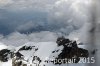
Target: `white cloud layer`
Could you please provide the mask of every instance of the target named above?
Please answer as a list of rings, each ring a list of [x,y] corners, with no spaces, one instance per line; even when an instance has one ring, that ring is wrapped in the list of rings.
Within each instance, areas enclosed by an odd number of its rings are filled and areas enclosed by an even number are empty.
[[[56,41],[56,38],[59,36],[55,33],[47,31],[43,31],[43,32],[38,33],[40,32],[36,33],[26,34],[20,34],[19,32],[15,32],[11,34],[6,37],[1,36],[0,39],[1,37],[0,42],[1,42],[7,45],[19,46],[25,44],[23,43],[32,42],[43,42]]]
[[[6,21],[6,24],[12,24],[15,31],[26,31],[32,29],[36,30],[39,32],[34,32],[28,35],[26,34],[21,34],[18,32],[14,32],[6,37],[1,35],[0,40],[2,42],[3,42],[8,45],[9,44],[18,46],[19,45],[25,43],[29,41],[56,41],[56,39],[58,36],[57,32],[58,33],[62,33],[60,34],[67,35],[65,36],[71,38],[78,37],[81,41],[85,41],[86,37],[85,37],[88,32],[90,28],[89,28],[90,26],[89,25],[91,24],[89,20],[90,20],[91,12],[91,0],[0,0],[0,9],[3,9],[9,12],[13,13],[16,15],[13,16],[16,18],[16,19],[8,23]],[[34,11],[39,13],[41,14],[36,14],[34,15],[33,13],[34,13]],[[33,14],[31,16],[30,16],[27,14]],[[84,39],[80,38],[84,36]],[[41,15],[42,14],[41,13],[45,14],[46,15]],[[11,20],[13,17],[12,15],[12,18],[10,18]],[[11,25],[11,27],[9,26],[11,29],[12,27]],[[40,16],[37,16],[35,15],[39,15]],[[9,16],[6,19],[8,18],[9,19]],[[34,17],[32,16],[35,16],[35,19]],[[21,20],[21,21],[18,20],[22,19]],[[19,13],[17,14],[16,14],[15,13]],[[23,17],[26,16],[28,17]],[[16,25],[18,26],[13,26]],[[26,18],[26,22],[25,20]],[[21,19],[18,19],[19,18]]]

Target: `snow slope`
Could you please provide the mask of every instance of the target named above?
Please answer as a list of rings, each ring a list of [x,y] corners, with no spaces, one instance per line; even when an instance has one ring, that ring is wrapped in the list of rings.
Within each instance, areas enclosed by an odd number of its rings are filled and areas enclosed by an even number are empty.
[[[28,65],[26,66],[31,66],[29,65],[34,66],[38,66],[36,65],[41,66],[58,66],[60,65],[56,65],[50,62],[50,63],[45,62],[48,60],[49,61],[50,60],[51,62],[51,59],[54,59],[58,57],[58,56],[62,51],[64,47],[65,46],[58,46],[56,42],[27,42],[29,43],[25,43],[24,45],[11,49],[11,50],[15,50],[14,53],[17,53],[18,52],[24,56],[21,57],[23,58],[19,60],[16,62],[21,61],[26,64]],[[8,62],[0,62],[0,66],[12,66],[12,61],[14,60],[10,59],[9,60]],[[0,44],[0,47],[3,47],[0,49],[8,49],[8,47],[2,44]],[[62,64],[59,66],[65,66],[68,64]],[[81,65],[79,64],[74,64],[76,66]],[[84,64],[80,64],[83,66],[84,66]],[[73,66],[73,64],[70,65],[71,66],[72,65]],[[79,47],[81,47],[80,45]]]

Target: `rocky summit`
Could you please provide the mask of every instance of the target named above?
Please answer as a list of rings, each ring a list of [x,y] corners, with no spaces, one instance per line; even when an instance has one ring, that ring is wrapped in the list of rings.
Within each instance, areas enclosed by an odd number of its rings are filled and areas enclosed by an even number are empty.
[[[63,37],[59,37],[56,42],[29,42],[21,46],[14,48],[13,47],[13,51],[10,49],[4,49],[0,50],[0,60],[2,63],[5,62],[9,62],[10,59],[11,61],[11,66],[52,66],[64,64],[66,66],[67,63],[68,65],[70,59],[72,62],[73,63],[78,63],[80,61],[80,57],[84,57],[87,58],[89,57],[89,53],[88,50],[84,49],[85,48],[80,48],[77,43],[77,41],[71,40]]]

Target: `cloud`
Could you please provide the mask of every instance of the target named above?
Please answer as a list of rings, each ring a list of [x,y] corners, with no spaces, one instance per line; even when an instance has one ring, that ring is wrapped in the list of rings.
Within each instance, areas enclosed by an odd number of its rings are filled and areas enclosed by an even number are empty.
[[[3,7],[9,4],[13,3],[13,0],[0,0],[0,6]]]
[[[0,37],[0,42],[1,42],[7,45],[19,46],[24,44],[28,42],[45,42],[56,41],[56,40],[58,36],[59,35],[53,32],[47,31],[43,31],[41,32],[28,34],[22,34],[18,32],[15,32],[5,37],[4,38],[2,34]]]
[[[52,39],[52,41],[55,40],[56,35],[58,35],[55,33],[59,33],[65,36],[71,38],[74,34],[74,36],[80,38],[81,40],[80,36],[85,35],[88,31],[88,24],[92,24],[90,23],[91,13],[91,0],[6,0],[0,0],[0,15],[1,13],[3,18],[0,18],[0,23],[2,30],[1,28],[0,33],[5,34],[9,37],[3,38],[2,37],[2,41],[6,43],[6,44],[10,44],[14,45],[14,44],[18,43],[18,45],[29,41],[29,37],[31,34],[33,38],[31,39],[35,39],[32,41],[48,41]],[[27,33],[30,32],[30,34],[29,35],[25,34],[20,34],[23,33]],[[51,37],[47,39],[47,36]],[[20,31],[22,33],[19,33]],[[14,40],[12,38],[13,36]],[[85,26],[86,28],[83,27]],[[21,40],[16,40],[19,39]],[[17,31],[18,33],[16,33]],[[23,43],[20,43],[21,42]]]
[[[25,30],[24,31],[28,30],[37,26],[37,24],[33,24],[35,23],[31,21],[29,22],[25,23],[27,24],[21,25],[16,29],[19,31]]]
[[[51,1],[47,0],[41,0],[43,1],[39,0],[1,0],[0,5],[1,3],[1,8],[8,9],[15,10],[19,9],[17,10],[31,10],[29,9],[33,10],[32,9],[45,10],[50,9],[54,2],[58,1],[56,0],[49,0]]]
[[[55,21],[57,24],[61,24],[62,23],[62,24],[68,24],[68,22],[66,21],[71,20],[72,23],[72,21],[75,22],[76,25],[77,23],[84,23],[79,21],[83,21],[83,18],[86,20],[87,20],[88,16],[90,13],[89,13],[89,9],[90,9],[90,2],[91,0],[85,0],[83,1],[83,0],[50,0],[50,1],[49,0],[43,0],[41,1],[41,0],[29,0],[27,1],[27,0],[17,0],[17,1],[16,0],[8,0],[5,2],[5,0],[1,0],[1,3],[3,3],[3,2],[6,3],[7,2],[7,4],[2,4],[5,5],[2,8],[5,8],[5,10],[7,10],[8,12],[9,13],[10,10],[12,12],[12,14],[11,13],[10,14],[8,14],[9,16],[3,14],[5,16],[9,17],[10,16],[11,18],[8,18],[8,19],[14,18],[15,16],[16,20],[15,20],[17,23],[20,23],[16,21],[21,20],[22,22],[25,23],[23,22],[26,19],[29,18],[30,20],[31,21],[33,19],[35,20],[36,18],[38,18],[38,17],[35,17],[36,15],[38,15],[38,12],[39,14],[46,14],[45,16],[39,15],[39,16],[41,16],[38,20],[41,20],[41,17],[44,17],[44,19],[47,19],[47,24],[49,22],[51,24],[51,21],[53,24]],[[20,8],[22,10],[22,12],[20,12]],[[26,7],[26,9],[25,10],[23,9],[24,8]],[[37,10],[37,14],[34,14],[34,13],[36,13]],[[9,3],[11,4],[8,6]],[[28,7],[31,6],[31,8]],[[30,22],[26,20],[27,22]],[[15,10],[14,12],[13,10]],[[32,16],[34,16],[33,18]],[[27,10],[29,10],[27,11]],[[31,14],[33,14],[31,15]],[[20,16],[22,16],[20,17]],[[24,17],[24,16],[26,16]],[[35,17],[35,19],[34,18]],[[46,18],[46,17],[48,17]],[[17,19],[19,19],[17,20]],[[76,22],[78,22],[76,23]],[[7,7],[6,7],[7,6]],[[13,11],[13,12],[12,11]],[[47,16],[46,15],[47,15]],[[11,17],[12,16],[12,17]],[[23,20],[23,21],[22,20]],[[52,22],[53,21],[53,22]],[[85,22],[85,21],[84,21]],[[63,22],[63,23],[62,22]],[[26,23],[25,24],[26,24]]]

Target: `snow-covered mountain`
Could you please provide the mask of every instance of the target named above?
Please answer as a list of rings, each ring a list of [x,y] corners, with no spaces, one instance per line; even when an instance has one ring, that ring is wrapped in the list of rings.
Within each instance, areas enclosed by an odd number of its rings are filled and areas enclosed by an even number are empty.
[[[80,59],[79,57],[86,57],[86,59],[89,55],[88,50],[81,48],[78,46],[76,41],[73,41],[68,39],[62,38],[58,38],[56,42],[29,42],[21,46],[14,48],[16,47],[12,47],[9,49],[6,45],[6,48],[1,49],[0,52],[0,66],[49,66],[62,65],[62,64],[66,66],[69,61],[69,59],[74,59],[76,60],[72,63],[78,63]],[[63,58],[63,62],[62,60]]]

